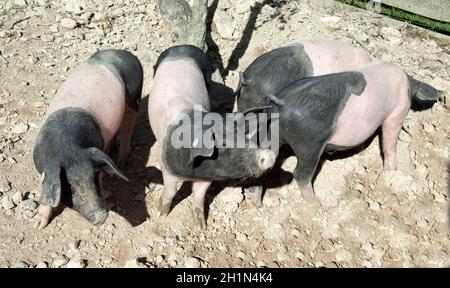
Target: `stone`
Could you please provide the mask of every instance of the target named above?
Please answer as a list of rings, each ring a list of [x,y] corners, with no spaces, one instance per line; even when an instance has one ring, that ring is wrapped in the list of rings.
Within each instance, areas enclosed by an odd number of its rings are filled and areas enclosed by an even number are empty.
[[[84,7],[83,9],[84,4],[82,1],[78,0],[69,0],[65,2],[64,10],[67,12],[76,15],[81,15],[84,11]]]
[[[23,7],[27,5],[27,2],[24,0],[15,0],[14,3],[16,6]]]
[[[4,181],[0,182],[0,192],[5,193],[11,190],[12,189],[11,184],[7,181]]]
[[[27,210],[33,210],[37,209],[38,205],[39,204],[35,201],[31,199],[27,199],[19,204],[19,208],[20,207]]]
[[[9,210],[15,207],[15,205],[9,196],[4,196],[2,199],[2,205],[3,209],[8,210]]]
[[[64,28],[69,29],[73,29],[77,27],[78,24],[77,23],[74,19],[68,18],[63,18],[62,20],[61,18],[60,25]]]
[[[56,257],[53,262],[53,266],[56,267],[60,267],[68,263],[69,261],[69,259],[64,255],[60,255]]]
[[[229,189],[226,189],[219,194],[219,196],[218,196],[221,201],[225,203],[231,202],[240,203],[243,201],[244,197],[244,196],[241,189],[239,188],[233,188]]]
[[[148,245],[142,245],[139,249],[139,251],[143,254],[147,254],[151,253],[151,252],[153,249],[154,248]]]
[[[48,263],[44,261],[42,261],[38,263],[35,268],[42,268],[40,269],[44,268],[48,268]]]
[[[348,251],[344,249],[340,249],[342,250],[337,251],[336,256],[336,260],[339,262],[348,262],[352,260],[353,259],[352,254]]]
[[[218,33],[222,38],[227,40],[231,40],[233,39],[233,35],[234,29],[233,20],[232,16],[225,12],[219,11],[215,14],[214,21]]]
[[[22,134],[28,131],[28,127],[29,128],[27,124],[21,122],[20,121],[17,125],[12,128],[12,132],[16,134]]]
[[[74,250],[78,249],[79,246],[81,242],[81,240],[74,240],[70,242],[69,245],[69,249]]]
[[[68,268],[84,268],[85,266],[85,265],[84,261],[77,259],[73,259],[69,261],[65,267]]]
[[[26,262],[20,261],[16,263],[13,267],[14,268],[29,268],[29,266]]]
[[[201,264],[200,260],[198,258],[192,257],[188,257],[190,258],[185,259],[184,264],[184,268],[200,268]]]

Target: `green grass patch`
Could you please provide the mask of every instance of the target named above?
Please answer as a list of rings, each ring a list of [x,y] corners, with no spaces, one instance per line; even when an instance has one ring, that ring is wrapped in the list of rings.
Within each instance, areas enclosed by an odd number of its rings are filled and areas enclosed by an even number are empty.
[[[395,7],[382,3],[380,3],[381,10],[379,14],[385,15],[398,20],[405,21],[418,26],[437,32],[447,35],[450,35],[450,23],[448,22],[437,20]],[[335,0],[337,1],[360,8],[365,9],[367,8],[367,4],[370,1],[364,0]]]

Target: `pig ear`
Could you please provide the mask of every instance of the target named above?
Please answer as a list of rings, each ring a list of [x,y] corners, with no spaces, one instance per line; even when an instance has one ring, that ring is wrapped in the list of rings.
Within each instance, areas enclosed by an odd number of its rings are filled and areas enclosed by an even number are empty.
[[[215,147],[214,144],[214,137],[212,129],[204,130],[203,127],[194,127],[194,134],[195,136],[192,143],[192,147],[190,150],[190,156],[188,164],[193,164],[196,158],[201,157],[206,157],[204,158],[210,157],[213,155]],[[201,135],[199,136],[204,138],[202,142],[197,135]]]
[[[61,169],[59,165],[52,163],[45,169],[41,176],[42,187],[43,189],[41,196],[40,202],[44,204],[48,204],[50,206],[55,208],[60,204],[61,196]]]
[[[122,173],[109,156],[99,149],[95,147],[87,148],[87,150],[88,156],[94,164],[96,166],[98,166],[109,174],[113,174],[123,179],[124,181],[129,182],[129,179]]]

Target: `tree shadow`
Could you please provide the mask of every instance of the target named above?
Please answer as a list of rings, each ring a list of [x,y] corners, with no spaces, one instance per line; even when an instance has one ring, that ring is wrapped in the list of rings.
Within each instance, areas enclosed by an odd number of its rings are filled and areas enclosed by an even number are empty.
[[[212,38],[212,24],[215,12],[216,12],[219,0],[214,0],[208,9],[206,24],[206,34],[207,54],[210,56],[214,63],[213,68],[214,70],[218,69],[223,79],[224,79],[228,76],[229,72],[237,69],[239,65],[239,61],[246,52],[256,26],[256,22],[260,13],[265,5],[269,5],[273,7],[279,8],[286,4],[289,1],[271,0],[265,0],[262,2],[255,3],[250,9],[250,15],[243,31],[241,39],[233,50],[227,65],[225,68],[224,66],[219,47]],[[286,22],[283,15],[278,11],[269,17],[272,19],[279,17],[281,22]],[[296,11],[292,11],[293,14]]]

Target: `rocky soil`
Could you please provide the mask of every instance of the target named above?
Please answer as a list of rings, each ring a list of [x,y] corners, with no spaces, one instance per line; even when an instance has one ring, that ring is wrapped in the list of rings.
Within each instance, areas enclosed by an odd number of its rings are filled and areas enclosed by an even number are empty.
[[[139,0],[98,1],[80,0],[5,0],[0,3],[0,267],[413,267],[442,267],[450,265],[449,203],[450,137],[450,40],[385,17],[330,1],[276,1],[278,5],[250,0],[234,1],[227,0],[211,1],[210,14],[214,13],[208,43],[213,57],[228,86],[235,89],[239,73],[260,54],[302,37],[327,37],[345,40],[368,50],[372,57],[398,64],[409,74],[446,92],[447,102],[437,104],[430,110],[409,113],[398,144],[398,171],[383,173],[377,136],[361,151],[326,158],[315,181],[317,201],[307,202],[300,197],[295,182],[275,185],[267,190],[261,209],[253,208],[245,198],[239,185],[228,186],[217,182],[209,193],[208,229],[200,232],[191,219],[189,189],[187,185],[182,187],[176,206],[167,217],[158,217],[156,205],[163,186],[156,156],[156,143],[149,127],[146,112],[146,99],[151,86],[154,63],[159,53],[171,45],[155,1]],[[95,228],[70,208],[61,209],[46,229],[37,232],[32,226],[40,191],[40,181],[32,161],[32,145],[43,115],[56,90],[74,67],[98,50],[112,47],[131,50],[143,63],[145,72],[144,97],[139,123],[136,127],[130,164],[124,171],[132,179],[129,185],[112,178],[105,179],[109,206],[112,210],[105,224]],[[290,156],[283,165],[284,174],[291,175],[296,159]],[[272,173],[266,177],[280,178]]]

